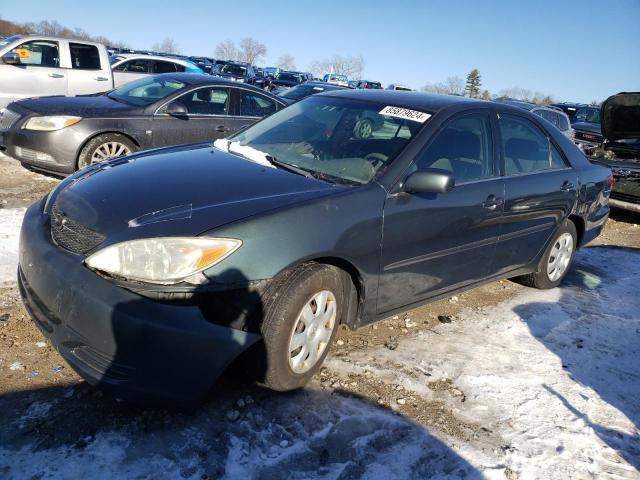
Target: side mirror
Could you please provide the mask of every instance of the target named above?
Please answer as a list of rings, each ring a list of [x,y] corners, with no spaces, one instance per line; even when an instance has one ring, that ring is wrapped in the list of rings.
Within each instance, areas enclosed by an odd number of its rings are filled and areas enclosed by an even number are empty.
[[[8,53],[3,54],[2,59],[5,64],[14,65],[18,65],[21,63],[19,55],[15,52],[8,52]]]
[[[177,101],[174,101],[170,103],[165,107],[165,113],[166,113],[172,116],[185,116],[189,113],[185,105]]]
[[[414,172],[407,177],[403,183],[402,191],[409,193],[446,193],[453,189],[455,185],[455,179],[452,173],[446,170],[433,168]]]

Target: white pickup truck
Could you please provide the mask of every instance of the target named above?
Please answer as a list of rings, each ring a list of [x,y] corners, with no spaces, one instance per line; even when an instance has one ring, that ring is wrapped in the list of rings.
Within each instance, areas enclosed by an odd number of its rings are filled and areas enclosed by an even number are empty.
[[[77,95],[104,92],[114,88],[114,81],[106,47],[102,44],[88,41],[36,35],[18,35],[0,40],[0,109],[13,101],[27,97],[58,95]]]

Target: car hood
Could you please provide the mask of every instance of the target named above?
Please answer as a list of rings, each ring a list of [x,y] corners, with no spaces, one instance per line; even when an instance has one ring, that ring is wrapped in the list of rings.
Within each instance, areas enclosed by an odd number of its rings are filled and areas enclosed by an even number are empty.
[[[613,141],[632,138],[640,138],[640,92],[630,93],[623,92],[612,96],[606,99],[601,108],[602,126],[602,132],[606,139]]]
[[[601,126],[598,124],[586,122],[576,122],[570,126],[576,130],[591,132],[600,135],[601,133]]]
[[[349,187],[337,186],[287,171],[263,166],[217,149],[208,144],[158,149],[120,158],[85,169],[64,181],[50,200],[63,215],[80,224],[107,237],[108,243],[152,236],[198,235],[223,225],[274,209],[335,193]]]
[[[77,96],[73,97],[57,96],[24,99],[14,103],[22,108],[41,115],[71,115],[84,117],[111,116],[115,117],[134,112],[138,112],[141,108],[113,100],[105,95],[95,95]]]

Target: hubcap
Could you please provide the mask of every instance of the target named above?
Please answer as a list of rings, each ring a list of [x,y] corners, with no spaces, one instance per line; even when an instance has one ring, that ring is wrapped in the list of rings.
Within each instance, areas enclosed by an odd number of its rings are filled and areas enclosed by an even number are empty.
[[[563,233],[556,241],[552,247],[548,262],[547,271],[548,276],[551,281],[556,281],[564,274],[567,269],[572,256],[573,248],[574,248],[572,235],[568,233]]]
[[[91,157],[91,164],[104,161],[108,159],[117,157],[125,155],[131,153],[129,148],[125,145],[119,142],[114,141],[101,144],[94,152]]]
[[[310,370],[317,362],[329,344],[331,337],[336,325],[336,299],[332,292],[325,290],[314,294],[301,310],[295,323],[290,337],[288,350],[290,368],[296,373],[301,374]]]

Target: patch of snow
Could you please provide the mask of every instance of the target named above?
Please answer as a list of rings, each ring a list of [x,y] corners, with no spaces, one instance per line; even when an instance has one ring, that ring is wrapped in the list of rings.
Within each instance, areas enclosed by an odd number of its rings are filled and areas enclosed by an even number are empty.
[[[0,208],[0,286],[11,284],[15,283],[17,278],[18,256],[19,235],[23,217],[26,210],[25,208],[3,209]]]
[[[437,335],[427,331],[400,339],[395,351],[381,348],[355,352],[349,364],[333,357],[327,366],[344,374],[354,373],[364,366],[386,382],[400,384],[430,400],[438,396],[426,384],[439,379],[451,379],[456,389],[464,394],[464,404],[456,394],[445,397],[450,408],[465,421],[486,426],[504,440],[506,452],[495,457],[523,478],[639,478],[640,458],[640,299],[637,288],[640,283],[640,253],[622,249],[588,248],[579,253],[572,271],[561,288],[545,291],[527,290],[513,299],[483,310],[461,312],[458,322],[436,326]],[[474,465],[479,465],[478,450],[468,444],[455,449]],[[398,369],[398,365],[426,368],[432,376],[420,377]],[[373,366],[367,359],[373,356],[376,360]]]

